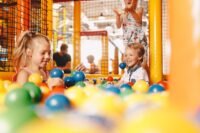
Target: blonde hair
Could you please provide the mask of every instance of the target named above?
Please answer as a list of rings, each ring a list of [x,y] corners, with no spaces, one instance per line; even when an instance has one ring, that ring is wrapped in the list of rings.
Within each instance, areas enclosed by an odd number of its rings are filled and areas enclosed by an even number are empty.
[[[50,41],[47,36],[37,33],[29,31],[24,31],[26,32],[23,32],[19,35],[17,39],[16,46],[13,53],[13,61],[14,65],[16,68],[17,71],[20,67],[23,67],[27,65],[27,61],[28,61],[26,53],[26,50],[29,48],[33,48],[34,43],[32,42],[37,39],[42,39],[46,41],[50,44]]]
[[[145,53],[145,50],[143,45],[139,43],[134,43],[132,44],[128,44],[126,47],[126,49],[132,49],[136,50],[139,58],[141,58],[140,61],[141,64],[143,61],[143,57]]]

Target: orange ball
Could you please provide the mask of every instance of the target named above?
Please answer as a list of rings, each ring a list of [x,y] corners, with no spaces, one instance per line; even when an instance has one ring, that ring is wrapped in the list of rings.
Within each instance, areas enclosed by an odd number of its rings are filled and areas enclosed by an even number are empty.
[[[50,93],[50,89],[48,87],[46,83],[41,83],[39,86],[42,92],[42,100],[40,101],[44,102],[47,97],[48,97]]]
[[[64,93],[65,88],[62,86],[56,86],[55,88],[54,86],[50,92],[50,95],[57,93],[61,94],[65,94]]]
[[[165,88],[165,90],[166,90],[170,89],[168,88],[168,84],[167,81],[160,81],[157,83]]]

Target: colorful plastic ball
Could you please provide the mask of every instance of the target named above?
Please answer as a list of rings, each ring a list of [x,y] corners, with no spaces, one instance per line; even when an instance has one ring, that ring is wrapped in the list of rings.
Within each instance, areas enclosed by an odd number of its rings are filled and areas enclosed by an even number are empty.
[[[4,86],[4,81],[2,80],[0,80],[0,93],[5,93],[6,91],[5,87]]]
[[[8,92],[14,89],[17,89],[23,87],[18,83],[12,83],[6,88],[7,92]]]
[[[20,108],[10,109],[0,114],[0,121],[1,133],[15,133],[25,125],[33,120],[34,120],[38,117],[37,116],[33,109],[28,107],[26,108]]]
[[[137,114],[133,117],[129,117],[129,119],[121,124],[121,130],[117,130],[120,132],[127,133],[171,133],[199,133],[199,128],[195,123],[190,120],[180,112],[175,110],[169,109],[160,109],[154,110],[156,109],[152,110],[149,110],[145,112],[145,111],[142,113],[135,113]]]
[[[37,85],[38,85],[43,82],[43,77],[38,73],[34,73],[30,75],[28,79],[29,82],[32,82],[36,84]]]
[[[86,86],[84,82],[80,81],[75,84],[77,87],[82,87],[82,88]]]
[[[112,76],[108,76],[107,79],[107,81],[112,82],[114,80]]]
[[[128,84],[123,84],[119,87],[122,91],[123,88],[128,89],[132,89],[132,87]]]
[[[126,63],[123,62],[119,64],[119,66],[121,69],[125,69],[126,67]]]
[[[11,86],[12,82],[9,80],[4,80],[3,82],[5,90],[6,89],[7,89],[10,84]]]
[[[100,92],[90,97],[81,105],[80,109],[85,113],[91,115],[98,115],[112,117],[121,116],[123,112],[124,106],[123,102],[122,102],[121,98],[116,95],[107,95],[106,93]]]
[[[73,77],[75,78],[75,82],[84,81],[85,79],[85,74],[81,71],[77,71],[75,72]]]
[[[124,98],[125,97],[132,94],[134,91],[131,89],[123,89],[125,90],[121,90],[120,96]]]
[[[16,89],[9,92],[6,96],[5,101],[5,105],[10,108],[18,108],[28,106],[32,104],[32,100],[31,96],[28,91],[22,88],[18,89]]]
[[[64,82],[66,87],[70,87],[75,85],[75,78],[70,76],[69,77],[65,77],[64,80]]]
[[[37,86],[32,82],[26,82],[23,86],[24,89],[28,90],[32,98],[33,103],[37,103],[40,102],[40,101],[42,97],[42,93],[39,87]]]
[[[130,95],[125,96],[127,97],[123,97],[124,99],[125,105],[126,103],[127,108],[129,108],[135,105],[137,105],[141,103],[146,103],[148,100],[148,95],[145,93],[133,93]]]
[[[75,75],[76,71],[71,71],[70,77],[71,75],[73,77]]]
[[[156,84],[158,84],[164,87],[165,90],[168,90],[168,85],[167,81],[160,81]]]
[[[148,92],[149,85],[146,81],[142,80],[140,80],[136,81],[136,83],[132,86],[134,87],[132,87],[134,91],[140,93],[144,93]]]
[[[47,85],[46,83],[43,83],[38,86],[40,87],[42,94],[42,100],[40,101],[44,102],[47,97],[49,96],[50,90]]]
[[[53,94],[55,95],[51,95],[50,98],[49,96],[45,102],[45,106],[48,107],[46,108],[52,111],[62,111],[66,110],[70,108],[70,102],[68,98],[62,94]]]
[[[85,87],[84,86],[83,90],[88,97],[89,95],[89,97],[94,95],[95,94],[99,93],[100,91],[98,88],[92,85],[91,86],[89,85]]]
[[[129,82],[126,84],[129,84],[131,87],[135,84],[133,82]]]
[[[58,68],[54,68],[54,69],[50,71],[50,77],[53,78],[63,78],[64,74],[63,70],[62,70]]]
[[[105,91],[114,93],[119,95],[121,93],[119,88],[113,85],[107,85],[105,89]]]
[[[70,102],[71,100],[72,106],[76,107],[81,105],[87,97],[83,90],[84,89],[82,89],[78,87],[72,87],[70,88],[65,90],[64,95],[65,93],[65,97],[66,95],[68,99],[69,97]]]
[[[148,91],[148,93],[154,93],[161,92],[165,90],[163,86],[162,88],[162,86],[157,84],[152,84],[154,85],[151,85]]]
[[[133,93],[135,91],[133,91],[131,86],[128,84],[123,84],[120,86],[121,96],[124,97]]]
[[[51,89],[53,90],[51,90],[49,95],[58,94],[64,94],[64,92],[65,88],[61,86],[56,86]]]

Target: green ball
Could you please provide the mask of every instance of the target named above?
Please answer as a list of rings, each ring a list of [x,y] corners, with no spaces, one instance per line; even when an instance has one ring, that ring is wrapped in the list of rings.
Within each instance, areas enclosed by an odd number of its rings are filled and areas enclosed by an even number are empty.
[[[18,128],[19,129],[29,122],[37,118],[37,116],[35,112],[30,108],[26,108],[28,107],[24,108],[19,108],[12,110],[14,109],[11,109],[7,111],[0,114],[0,122],[1,132],[4,133],[12,133],[17,132]]]
[[[33,104],[34,103],[36,103],[40,102],[41,98],[42,98],[42,94],[41,89],[32,82],[26,82],[23,86],[24,89],[28,90],[30,95],[31,95],[32,99]]]
[[[131,89],[126,89],[120,92],[122,93],[120,95],[121,97],[125,97],[133,93],[134,91]]]
[[[81,87],[82,87],[82,88],[86,86],[84,82],[80,81],[76,83],[76,86]]]
[[[73,76],[75,75],[76,71],[73,70],[73,72],[72,70],[70,76],[74,77]]]
[[[107,83],[103,83],[105,84],[100,84],[96,86],[101,89],[105,89],[107,85]]]
[[[19,108],[28,106],[32,104],[32,99],[28,91],[22,88],[18,89],[16,89],[9,92],[6,96],[5,101],[5,105],[9,108]]]

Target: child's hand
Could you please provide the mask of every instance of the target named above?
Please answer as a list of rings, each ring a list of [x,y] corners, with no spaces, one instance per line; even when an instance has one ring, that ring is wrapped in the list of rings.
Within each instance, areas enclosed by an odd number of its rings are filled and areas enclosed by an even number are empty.
[[[49,88],[51,89],[56,86],[64,86],[64,81],[60,78],[49,78],[47,82]]]
[[[118,8],[114,8],[113,10],[117,16],[120,16],[122,14],[119,10]]]
[[[86,71],[86,68],[82,63],[78,65],[75,69],[78,71]]]

